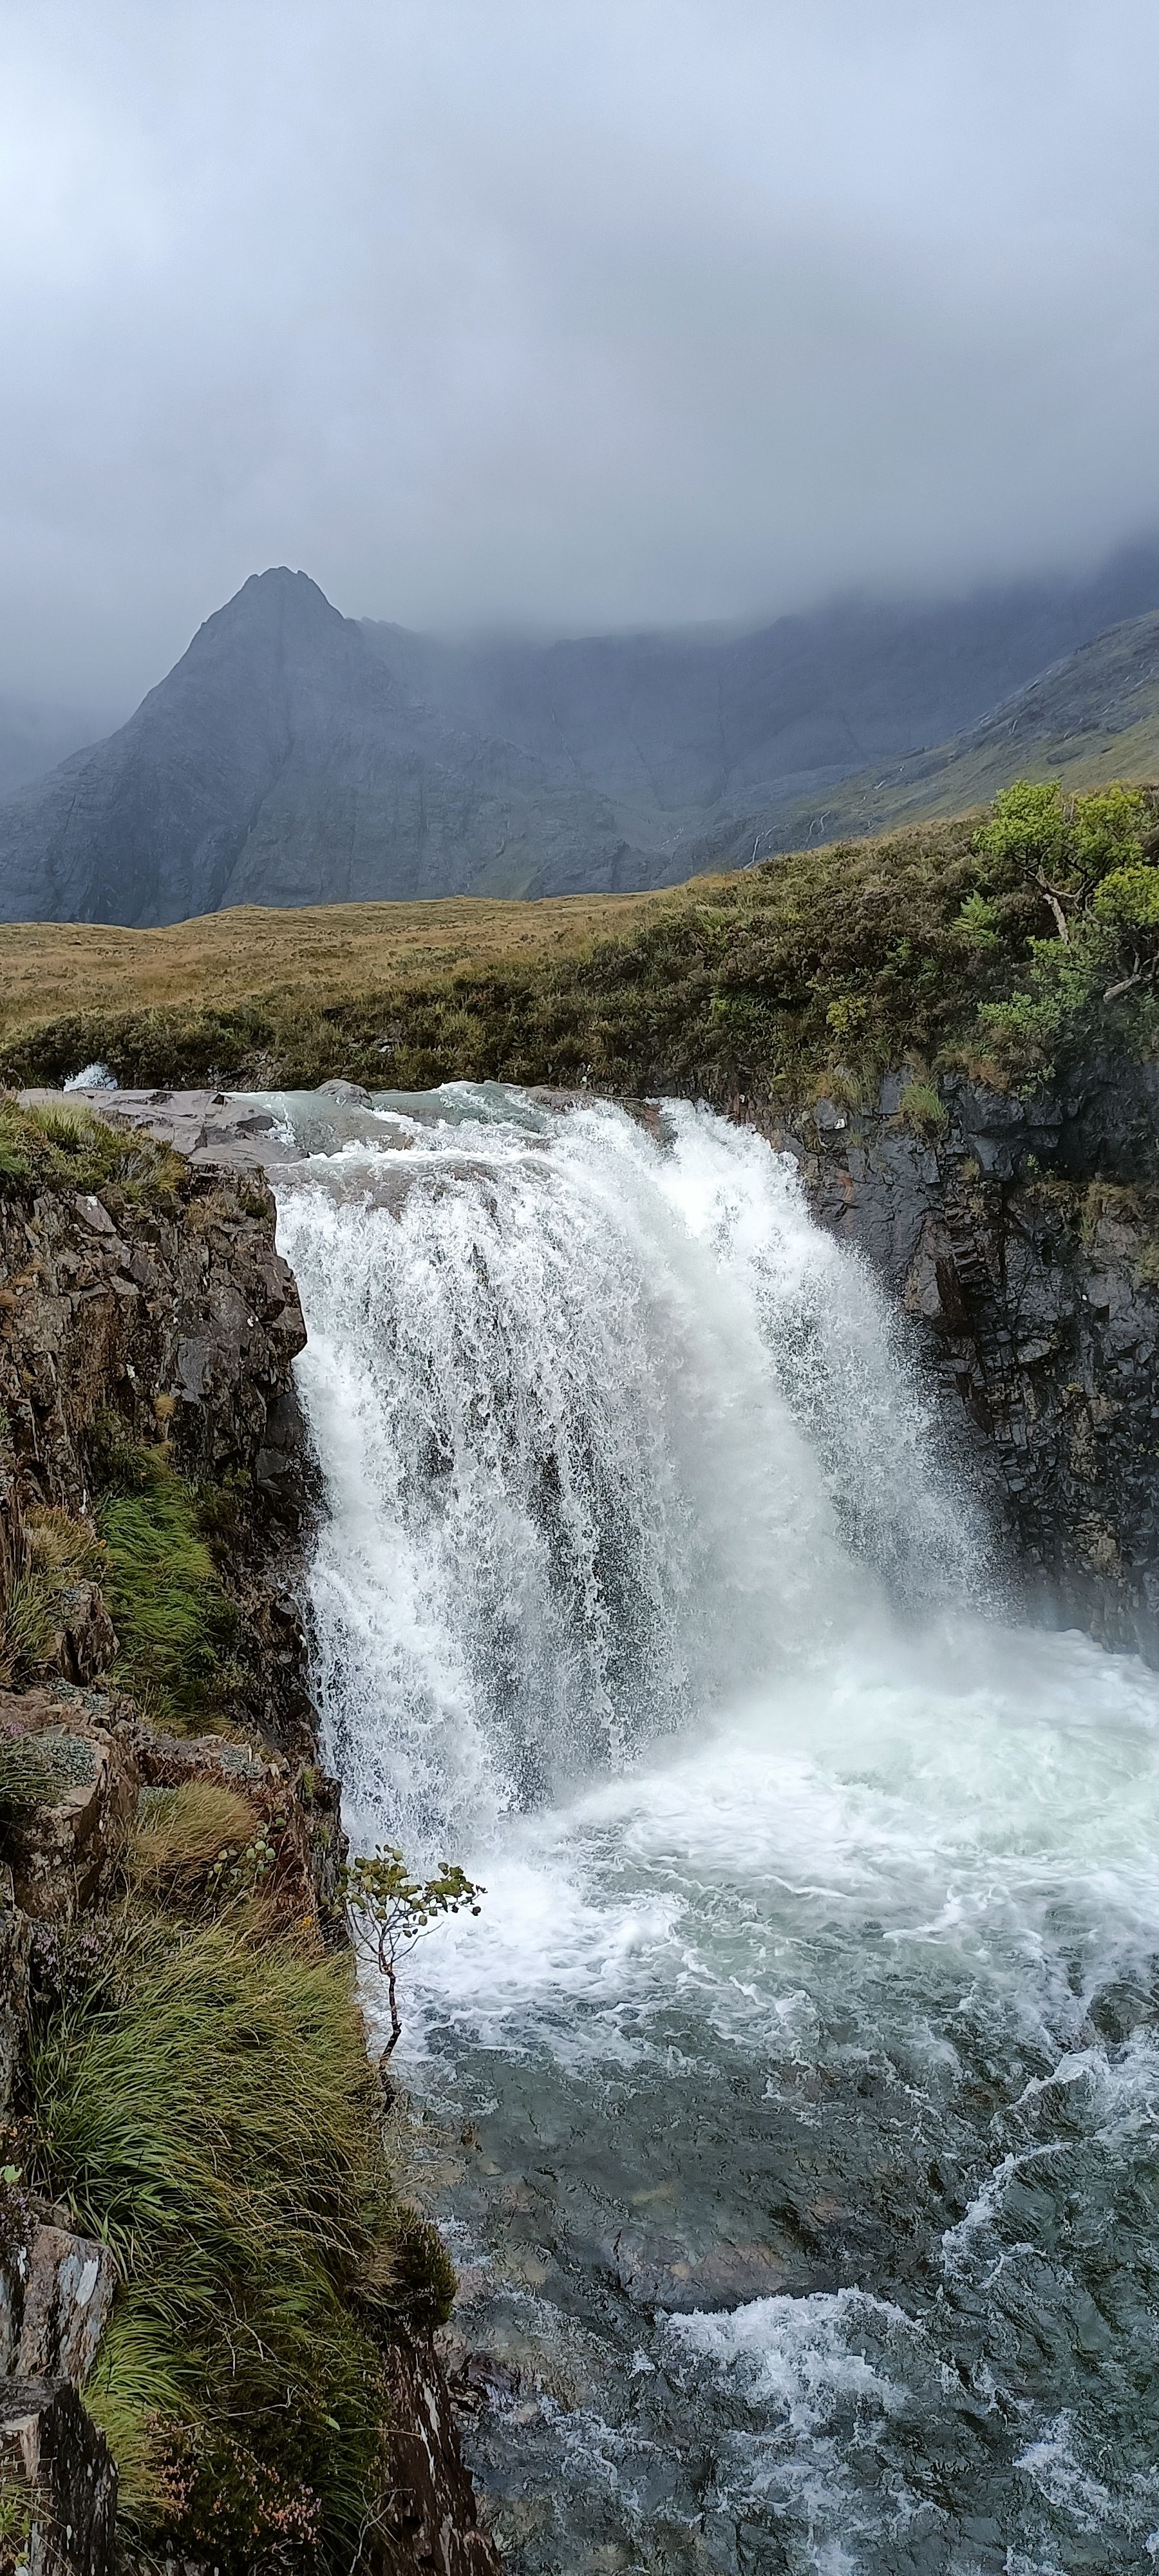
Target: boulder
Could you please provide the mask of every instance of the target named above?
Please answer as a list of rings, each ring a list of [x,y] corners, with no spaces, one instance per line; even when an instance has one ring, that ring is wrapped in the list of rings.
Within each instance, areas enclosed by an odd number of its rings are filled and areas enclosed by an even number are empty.
[[[343,1105],[369,1108],[373,1106],[371,1094],[363,1086],[344,1078],[331,1078],[318,1085],[319,1096],[325,1097]]]
[[[68,2380],[0,2380],[0,2472],[20,2480],[28,2497],[30,2526],[24,2565],[28,2576],[113,2576],[117,2479],[111,2453]]]
[[[24,1913],[43,1920],[67,1920],[101,1894],[122,1850],[137,1800],[138,1774],[129,1750],[85,1713],[85,1705],[46,1688],[20,1693],[0,1692],[0,1727],[37,1738],[52,1768],[54,1784],[49,1797],[22,1828],[13,1867],[15,1900]]]
[[[118,2274],[110,2249],[60,2223],[63,2214],[44,2207],[29,2196],[13,2190],[0,2243],[0,2372],[21,2379],[63,2379],[80,2388],[89,2374],[112,2304]]]

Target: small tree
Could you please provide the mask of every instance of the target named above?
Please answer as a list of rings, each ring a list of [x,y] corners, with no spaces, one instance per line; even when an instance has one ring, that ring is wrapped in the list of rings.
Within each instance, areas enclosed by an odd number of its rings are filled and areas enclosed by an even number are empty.
[[[485,1889],[470,1880],[459,1866],[442,1861],[436,1874],[423,1881],[412,1876],[399,1847],[387,1846],[370,1856],[360,1856],[342,1872],[342,1891],[356,1944],[375,1958],[386,1982],[392,2028],[380,2064],[390,2057],[402,2032],[396,1988],[396,1966],[441,1917],[467,1909],[477,1917]]]
[[[985,856],[1015,865],[1046,900],[1062,943],[1070,942],[1072,917],[1088,907],[1094,889],[1109,871],[1133,868],[1143,862],[1142,828],[1146,803],[1140,791],[1116,783],[1103,791],[1064,798],[1058,783],[1019,781],[997,795],[990,820],[977,833],[974,847]]]
[[[1153,978],[1159,968],[1159,868],[1139,863],[1116,868],[1102,878],[1094,898],[1093,909],[1097,919],[1129,933],[1134,953],[1131,970],[1106,988],[1103,1001],[1114,1000],[1144,981]]]

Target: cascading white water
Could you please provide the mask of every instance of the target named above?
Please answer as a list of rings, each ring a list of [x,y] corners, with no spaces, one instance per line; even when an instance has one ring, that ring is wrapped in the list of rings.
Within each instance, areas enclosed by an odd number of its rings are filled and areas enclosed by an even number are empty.
[[[883,1303],[867,1272],[809,1223],[791,1167],[708,1113],[677,1107],[663,1146],[617,1111],[419,1128],[409,1139],[401,1205],[302,1188],[284,1195],[280,1224],[311,1326],[301,1380],[327,1474],[331,1511],[312,1575],[320,1689],[353,1798],[425,1845],[612,1765],[868,1614],[875,1565],[918,1598],[944,1586],[963,1561],[961,1512],[930,1465],[912,1389],[899,1378]],[[841,1549],[842,1528],[861,1549],[860,1572]]]
[[[1134,2254],[1146,2124],[1156,2099],[1151,1965],[1159,1900],[1159,1691],[1141,1665],[986,1619],[983,1534],[946,1474],[870,1272],[810,1223],[791,1166],[707,1112],[667,1105],[655,1134],[606,1106],[559,1115],[492,1088],[454,1090],[346,1120],[347,1142],[280,1186],[280,1225],[309,1323],[300,1377],[328,1497],[310,1580],[319,1703],[359,1836],[464,1859],[489,1886],[482,1921],[449,1927],[411,1966],[404,2054],[431,2101],[485,2138],[492,2183],[468,2162],[448,2208],[470,2262],[472,2339],[535,2395],[480,2418],[476,2463],[500,2493],[533,2499],[507,2522],[514,2566],[552,2576],[585,2566],[1045,2571],[1076,2563],[1135,2567],[1159,2516],[1135,2391],[1152,2343]],[[1119,2210],[1117,2287],[1098,2264],[1108,2207]]]

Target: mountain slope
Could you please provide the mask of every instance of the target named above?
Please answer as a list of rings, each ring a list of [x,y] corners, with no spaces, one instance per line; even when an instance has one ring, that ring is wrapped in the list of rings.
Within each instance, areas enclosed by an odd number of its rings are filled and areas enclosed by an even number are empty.
[[[0,799],[13,795],[26,785],[45,776],[80,747],[98,741],[110,718],[66,706],[42,704],[0,693]]]
[[[838,829],[871,830],[880,811],[944,810],[963,796],[922,747],[954,735],[1108,623],[1159,607],[1159,548],[1125,554],[1092,581],[1031,585],[939,606],[844,604],[747,634],[610,637],[567,642],[451,644],[340,616],[306,575],[278,568],[255,577],[202,627],[184,656],[121,729],[0,804],[0,918],[156,925],[244,903],[280,906],[437,896],[629,892],[677,882],[699,868]],[[883,762],[895,792],[913,804],[875,808]]]
[[[1091,789],[1115,780],[1159,780],[1159,616],[1158,612],[1122,622],[1049,669],[977,724],[932,750],[885,770],[864,771],[827,790],[822,800],[798,799],[774,812],[755,810],[705,844],[697,856],[700,866],[720,865],[816,843],[863,837],[915,819],[956,815],[990,799],[1017,778],[1057,779],[1071,790]]]
[[[1026,584],[949,603],[841,603],[746,634],[597,637],[548,645],[514,642],[452,645],[381,625],[365,628],[395,678],[450,720],[510,741],[609,797],[627,839],[680,857],[682,874],[693,836],[717,815],[746,813],[769,799],[795,804],[804,793],[882,759],[896,761],[956,734],[1062,656],[1117,621],[1159,606],[1159,549],[1139,547],[1084,583]]]
[[[406,696],[354,622],[341,617],[306,576],[278,569],[255,577],[201,629],[183,658],[120,731],[0,806],[0,908],[8,919],[110,920],[135,925],[170,921],[249,900],[282,905],[367,897],[409,898],[482,884],[499,860],[509,880],[569,868],[578,849],[597,883],[613,884],[624,855],[607,806],[574,781],[560,787],[526,753],[457,730]]]

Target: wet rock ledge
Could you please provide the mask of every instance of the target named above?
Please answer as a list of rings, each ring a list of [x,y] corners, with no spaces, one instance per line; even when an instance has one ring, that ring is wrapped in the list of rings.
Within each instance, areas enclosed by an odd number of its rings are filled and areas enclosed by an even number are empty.
[[[271,1957],[283,1985],[296,1959],[345,2040],[349,2096],[389,2171],[392,2137],[348,2002],[337,1785],[318,1769],[295,1580],[308,1512],[308,1479],[291,1369],[305,1336],[294,1280],[274,1249],[275,1206],[244,1122],[204,1099],[146,1145],[121,1097],[104,1113],[115,1143],[97,1156],[7,1110],[0,1143],[0,2563],[39,2576],[102,2576],[155,2561],[154,2545],[118,2489],[116,2447],[89,2412],[134,2274],[131,2240],[84,2224],[42,2106],[62,2009],[115,2013],[158,1957],[209,1961],[261,1999],[254,1962]],[[499,2563],[477,2520],[431,2331],[447,2266],[431,2230],[405,2206],[404,2186],[380,2278],[342,2291],[382,2386],[377,2461],[351,2576],[494,2576]],[[263,2513],[303,2515],[293,2568],[311,2565],[309,2506],[291,2502],[284,2463],[263,2496],[244,2488],[245,2426],[225,2456],[231,2484],[211,2549],[225,2576],[243,2576],[251,2560],[226,2521],[250,2512],[259,2564]],[[182,2510],[197,2467],[175,2453],[160,2478]],[[206,2560],[177,2519],[176,2556],[188,2576]],[[175,1565],[139,1554],[157,1532],[171,1536]]]

